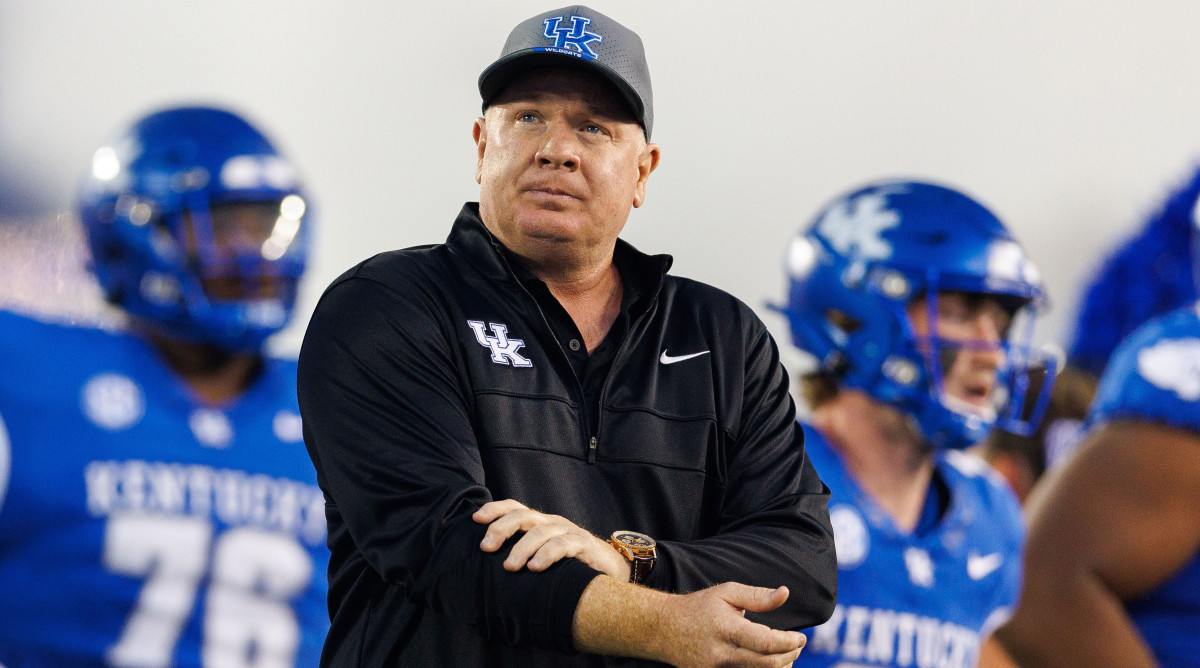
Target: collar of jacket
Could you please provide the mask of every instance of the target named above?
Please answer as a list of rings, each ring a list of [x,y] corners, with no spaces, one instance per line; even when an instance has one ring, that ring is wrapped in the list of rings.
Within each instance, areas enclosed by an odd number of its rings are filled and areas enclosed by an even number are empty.
[[[449,249],[465,258],[479,271],[489,279],[499,282],[520,282],[505,258],[504,247],[490,232],[481,220],[477,202],[467,202],[458,215],[446,242]],[[673,262],[672,256],[666,254],[652,255],[644,254],[623,240],[617,239],[614,253],[620,256],[620,264],[634,268],[637,276],[634,280],[640,283],[639,278],[644,277],[647,294],[652,298],[657,296],[668,271]]]

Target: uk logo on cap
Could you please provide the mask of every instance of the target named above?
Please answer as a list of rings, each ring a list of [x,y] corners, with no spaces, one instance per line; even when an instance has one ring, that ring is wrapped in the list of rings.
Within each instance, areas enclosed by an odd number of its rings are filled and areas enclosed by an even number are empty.
[[[570,19],[571,24],[569,28],[562,26],[563,17],[553,17],[544,20],[544,37],[554,40],[554,47],[545,47],[537,50],[553,51],[583,58],[589,60],[595,59],[599,56],[590,46],[592,42],[599,43],[603,41],[603,37],[599,34],[587,31],[587,27],[592,22],[590,18],[572,15]]]

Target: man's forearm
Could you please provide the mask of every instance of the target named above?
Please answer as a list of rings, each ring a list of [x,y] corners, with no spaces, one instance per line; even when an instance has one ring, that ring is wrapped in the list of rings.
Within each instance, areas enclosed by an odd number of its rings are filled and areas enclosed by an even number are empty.
[[[746,619],[743,612],[764,612],[778,608],[789,596],[786,588],[769,589],[733,583],[726,583],[686,595],[668,594],[637,585],[621,583],[605,574],[593,579],[580,597],[573,620],[572,631],[576,649],[589,653],[650,659],[680,665],[763,665],[776,666],[789,665],[798,655],[806,640],[801,633],[773,629]]]
[[[597,654],[662,660],[660,656],[661,649],[654,646],[662,631],[662,610],[668,606],[671,595],[648,588],[621,582],[605,574],[593,579],[579,600],[571,629],[577,650]]]

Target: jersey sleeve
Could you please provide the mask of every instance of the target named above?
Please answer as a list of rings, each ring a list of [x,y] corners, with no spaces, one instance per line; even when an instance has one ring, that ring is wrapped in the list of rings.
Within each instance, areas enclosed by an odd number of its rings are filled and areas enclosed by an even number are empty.
[[[473,624],[487,640],[572,651],[571,622],[580,594],[597,572],[577,560],[563,560],[541,573],[506,571],[502,565],[512,543],[490,554],[478,547],[487,527],[472,521],[471,514],[490,499],[472,423],[467,385],[436,298],[417,287],[400,292],[374,280],[351,276],[340,279],[323,295],[307,331],[299,359],[298,389],[307,445],[326,496],[335,561],[331,570],[331,609],[338,605],[369,607],[374,586],[401,586],[407,598],[461,623]],[[377,574],[381,583],[362,582]]]
[[[1137,419],[1160,423],[1179,428],[1200,431],[1200,322],[1196,305],[1175,311],[1150,321],[1130,335],[1117,349],[1100,383],[1088,417],[1088,425],[1094,425],[1117,419]]]
[[[646,582],[649,586],[683,593],[730,581],[761,587],[789,586],[789,599],[777,611],[751,616],[775,628],[805,628],[823,623],[833,612],[837,589],[836,560],[827,506],[830,494],[805,453],[803,427],[798,423],[786,373],[781,365],[776,345],[760,322],[748,313],[743,359],[738,408],[740,416],[727,460],[726,491],[720,514],[720,526],[716,534],[693,542],[660,542],[661,557]]]

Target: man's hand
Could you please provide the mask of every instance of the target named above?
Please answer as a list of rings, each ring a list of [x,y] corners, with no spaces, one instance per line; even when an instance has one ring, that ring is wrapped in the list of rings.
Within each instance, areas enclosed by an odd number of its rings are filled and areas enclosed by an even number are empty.
[[[757,666],[776,668],[790,665],[799,655],[806,641],[805,635],[797,632],[776,630],[746,619],[743,611],[764,612],[778,608],[788,597],[786,586],[772,589],[749,586],[737,583],[726,583],[686,595],[674,595],[616,582],[610,578],[596,577],[586,589],[577,608],[573,626],[576,648],[581,651],[652,659],[686,667],[733,666]]]
[[[526,533],[513,546],[503,566],[514,573],[523,567],[540,572],[562,558],[575,558],[610,576],[597,578],[587,587],[576,611],[573,632],[578,650],[606,654],[649,658],[682,666],[759,666],[777,668],[788,666],[797,658],[807,639],[802,633],[772,629],[744,618],[744,611],[765,612],[776,609],[788,599],[787,587],[770,589],[729,582],[686,595],[668,594],[628,584],[631,564],[606,542],[562,517],[541,513],[511,499],[489,502],[472,515],[475,522],[490,525],[480,546],[483,551],[494,552],[519,531]]]
[[[789,666],[799,655],[806,642],[806,637],[799,632],[776,630],[745,619],[743,611],[764,612],[776,609],[787,600],[789,593],[786,587],[770,589],[729,582],[677,598],[670,607],[671,613],[666,623],[671,632],[662,635],[664,657],[677,666],[755,666],[774,667]]]
[[[525,533],[512,548],[504,563],[505,570],[515,572],[526,566],[530,571],[542,571],[562,558],[574,558],[622,582],[629,582],[631,563],[604,540],[579,527],[561,516],[545,514],[529,508],[517,501],[509,499],[487,503],[472,515],[475,522],[490,525],[480,546],[484,552],[493,552],[499,549],[505,541],[521,530]]]

